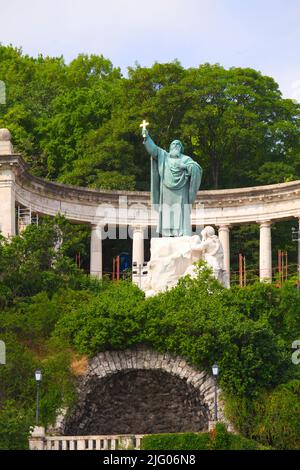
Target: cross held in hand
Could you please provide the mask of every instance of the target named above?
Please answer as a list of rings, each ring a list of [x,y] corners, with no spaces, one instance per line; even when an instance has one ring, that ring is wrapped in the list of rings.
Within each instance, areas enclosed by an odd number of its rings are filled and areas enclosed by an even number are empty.
[[[146,129],[146,128],[149,124],[149,122],[148,122],[144,119],[142,123],[141,122],[140,127],[142,127],[143,135],[143,137],[146,137],[146,133],[144,132]]]

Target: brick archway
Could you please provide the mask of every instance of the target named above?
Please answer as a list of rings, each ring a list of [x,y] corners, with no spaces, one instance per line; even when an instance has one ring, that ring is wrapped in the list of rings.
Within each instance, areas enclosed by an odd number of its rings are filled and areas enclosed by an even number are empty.
[[[91,360],[88,368],[78,387],[78,401],[74,409],[63,424],[63,433],[68,435],[152,433],[171,432],[202,431],[207,430],[209,421],[213,420],[214,406],[214,380],[207,372],[198,370],[188,365],[184,359],[167,354],[161,354],[145,347],[140,347],[134,349],[119,351],[111,351],[100,353]],[[219,399],[219,418],[224,420],[222,403]]]

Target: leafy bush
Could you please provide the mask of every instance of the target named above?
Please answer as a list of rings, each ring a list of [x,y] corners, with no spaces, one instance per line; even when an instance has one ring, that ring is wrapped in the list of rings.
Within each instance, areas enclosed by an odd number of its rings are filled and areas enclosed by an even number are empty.
[[[228,433],[224,425],[220,423],[218,423],[214,431],[202,433],[184,433],[172,434],[148,435],[143,438],[141,444],[141,449],[146,450],[257,450],[265,448],[254,441],[241,436]]]
[[[6,364],[1,366],[0,367],[0,405],[7,400],[16,400],[31,407],[34,402],[35,396],[35,391],[34,370],[38,367],[38,362],[30,349],[19,341],[17,336],[11,333],[1,333],[1,339],[6,343]]]
[[[221,371],[220,384],[227,393],[251,396],[259,393],[260,389],[271,388],[289,377],[290,369],[290,346],[274,332],[267,315],[253,314],[241,309],[238,301],[212,277],[208,269],[201,269],[196,280],[188,278],[182,279],[177,286],[169,291],[144,300],[143,295],[135,286],[125,282],[116,283],[99,292],[87,305],[76,306],[73,310],[59,320],[54,334],[65,336],[78,351],[92,356],[98,352],[106,349],[125,348],[140,343],[146,344],[161,352],[170,352],[183,357],[200,369],[211,370],[212,363],[218,362]],[[264,285],[257,286],[254,295],[249,295],[249,310],[258,308],[258,293],[261,288],[261,299],[259,308],[271,315]]]
[[[141,317],[135,315],[135,308],[140,301],[144,299],[144,294],[134,285],[130,282],[124,281],[119,281],[121,282],[108,284],[100,293],[89,299],[88,303],[77,305],[69,312],[58,321],[55,334],[69,339],[71,345],[75,347],[80,353],[92,355],[96,352],[108,349],[122,349],[140,342],[140,334],[143,328],[142,325]]]
[[[244,435],[257,440],[265,445],[269,445],[277,449],[300,449],[300,380],[292,380],[288,382],[280,385],[271,391],[264,391],[257,397],[251,400],[244,397],[227,397],[225,401],[228,416],[238,430]]]
[[[258,416],[257,422],[252,435],[261,442],[279,449],[300,449],[300,380],[293,380],[285,384],[279,385],[276,389],[269,393],[263,395],[262,399],[257,402],[255,409]]]
[[[19,338],[26,339],[32,341],[44,343],[45,339],[49,337],[53,330],[59,318],[69,312],[74,306],[78,306],[87,302],[93,294],[89,290],[76,291],[67,288],[61,289],[50,297],[47,292],[41,292],[30,298],[18,303],[14,308],[5,309],[0,316],[0,331],[8,330],[17,334]]]
[[[0,406],[0,450],[13,450],[28,449],[28,442],[30,427],[34,419],[34,413],[30,408],[20,407],[20,405],[13,400],[9,400]]]
[[[41,411],[40,415],[42,424],[45,426],[54,423],[58,409],[71,407],[75,399],[75,383],[70,366],[71,360],[70,352],[61,346],[61,349],[51,356],[50,354],[41,364],[43,372],[43,380],[41,390],[41,394],[40,407]]]
[[[31,349],[20,341],[17,336],[10,333],[2,333],[1,338],[6,343],[6,364],[0,367],[0,449],[18,449],[27,448],[28,442],[26,442],[30,426],[35,426],[35,410],[36,388],[34,373],[37,368],[42,368],[43,378],[40,388],[40,425],[47,425],[53,422],[58,408],[68,406],[74,401],[74,386],[72,374],[70,368],[70,354],[61,341],[59,347],[55,343],[51,349],[51,344],[45,346],[43,353],[44,357],[39,357],[39,351],[35,349],[36,345],[32,344]]]
[[[51,219],[47,217],[41,220],[39,226],[30,225],[19,235],[12,238],[12,240],[0,239],[0,303],[3,307],[11,305],[16,301],[33,296],[40,292],[45,291],[51,295],[61,288],[65,288],[81,281],[84,273],[77,268],[73,258],[75,250],[84,251],[87,232],[74,227],[63,217],[59,215]]]

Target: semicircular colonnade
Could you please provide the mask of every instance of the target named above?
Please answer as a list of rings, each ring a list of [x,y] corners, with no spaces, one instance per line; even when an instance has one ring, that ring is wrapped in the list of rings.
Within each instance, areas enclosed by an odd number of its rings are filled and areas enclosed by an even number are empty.
[[[149,227],[154,230],[157,224],[157,214],[151,207],[150,192],[97,190],[53,182],[31,175],[29,169],[22,156],[14,153],[10,140],[9,131],[0,133],[0,229],[5,237],[16,235],[16,207],[20,206],[30,214],[53,216],[60,213],[73,223],[83,223],[91,226],[91,257],[90,273],[98,278],[102,278],[102,240],[108,235],[103,229],[108,226],[113,228],[112,233],[116,234],[115,227],[124,228],[130,227],[133,241],[133,262],[142,265],[144,261],[144,244],[145,232]],[[230,276],[230,228],[235,225],[257,223],[260,227],[260,280],[272,279],[271,232],[272,223],[285,220],[296,219],[299,224],[300,212],[300,180],[285,183],[251,187],[220,190],[200,190],[192,210],[192,225],[199,229],[209,224],[218,227],[219,236],[224,249],[224,268]],[[31,221],[31,216],[27,220]]]

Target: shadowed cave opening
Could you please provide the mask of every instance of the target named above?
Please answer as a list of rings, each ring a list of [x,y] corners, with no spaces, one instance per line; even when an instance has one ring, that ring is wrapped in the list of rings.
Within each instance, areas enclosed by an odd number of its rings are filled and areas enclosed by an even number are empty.
[[[120,372],[101,378],[94,376],[85,384],[84,399],[80,400],[66,422],[64,435],[96,435],[119,434],[145,434],[200,431],[208,429],[208,410],[199,391],[182,379],[161,370],[129,370]]]

